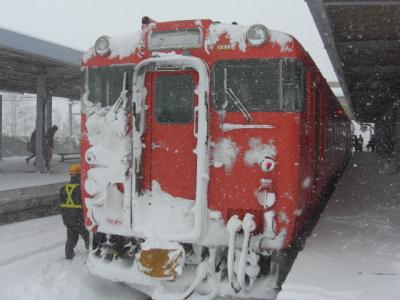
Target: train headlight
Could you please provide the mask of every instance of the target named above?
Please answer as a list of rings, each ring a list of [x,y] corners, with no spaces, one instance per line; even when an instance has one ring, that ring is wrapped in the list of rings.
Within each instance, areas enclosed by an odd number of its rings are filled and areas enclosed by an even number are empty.
[[[261,179],[260,182],[260,186],[255,193],[258,203],[265,208],[269,208],[273,206],[276,201],[276,195],[272,180],[268,179]]]
[[[269,39],[269,32],[267,28],[263,25],[259,24],[257,24],[252,26],[247,30],[246,37],[247,41],[253,46],[259,47],[263,46],[265,42]]]
[[[272,158],[266,157],[260,162],[260,167],[262,171],[266,173],[272,171],[275,167],[275,162]]]
[[[105,56],[109,55],[111,51],[110,48],[110,38],[107,36],[102,36],[96,40],[95,45],[95,51],[97,55],[101,56]]]

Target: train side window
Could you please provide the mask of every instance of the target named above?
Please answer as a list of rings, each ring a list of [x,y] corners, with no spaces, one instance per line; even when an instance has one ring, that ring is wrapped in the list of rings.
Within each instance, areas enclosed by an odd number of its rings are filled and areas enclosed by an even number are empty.
[[[187,123],[193,121],[194,107],[194,82],[191,75],[183,74],[179,75],[165,75],[157,77],[155,81],[155,116],[157,121],[161,123]]]

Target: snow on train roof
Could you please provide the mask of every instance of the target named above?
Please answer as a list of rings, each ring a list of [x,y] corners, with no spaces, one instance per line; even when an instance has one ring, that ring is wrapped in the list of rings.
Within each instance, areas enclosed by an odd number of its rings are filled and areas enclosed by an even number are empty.
[[[241,51],[246,51],[247,44],[246,41],[246,33],[250,26],[227,24],[221,24],[212,24],[209,26],[207,34],[205,34],[204,47],[205,51],[209,54],[211,49],[217,44],[222,35],[226,34],[230,40],[230,43],[232,47],[238,46]],[[108,58],[114,58],[119,57],[121,59],[130,55],[142,46],[143,40],[143,31],[141,30],[121,36],[110,37],[110,46],[111,52]],[[273,30],[269,30],[270,36],[269,42],[278,44],[282,52],[286,52],[291,50],[289,44],[294,40],[291,36],[285,33]],[[92,47],[83,55],[83,62],[86,63],[95,53],[94,47]],[[196,25],[200,26],[199,21],[195,21]]]
[[[205,40],[204,45],[206,52],[209,53],[209,50],[213,48],[214,45],[218,43],[219,39],[222,35],[227,34],[230,40],[231,47],[236,47],[237,44],[240,50],[244,52],[246,49],[247,44],[246,41],[246,34],[250,26],[237,25],[229,24],[211,24],[208,29],[208,33]],[[289,51],[288,44],[293,41],[292,37],[285,33],[279,32],[280,31],[269,30],[270,36],[269,42],[273,43],[277,43],[280,47],[282,52]]]
[[[130,55],[140,48],[142,41],[143,35],[143,31],[140,30],[135,32],[120,36],[110,37],[109,42],[110,40],[110,46],[111,52],[108,58],[113,58],[118,57],[122,58]],[[84,54],[83,58],[83,62],[86,63],[95,53],[94,45]]]

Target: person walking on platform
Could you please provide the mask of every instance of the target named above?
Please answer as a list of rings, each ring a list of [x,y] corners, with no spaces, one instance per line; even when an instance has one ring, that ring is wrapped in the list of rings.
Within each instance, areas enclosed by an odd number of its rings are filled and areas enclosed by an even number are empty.
[[[77,244],[80,235],[84,240],[86,248],[89,249],[89,234],[85,227],[84,222],[82,206],[82,201],[80,183],[80,178],[81,168],[79,164],[74,164],[69,167],[69,173],[71,177],[71,181],[63,186],[60,191],[60,205],[63,222],[67,229],[67,240],[65,246],[65,253],[66,259],[73,259],[75,254],[74,249]]]
[[[352,135],[352,153],[356,152],[357,150],[358,152],[358,139],[356,135]]]
[[[359,152],[363,152],[363,138],[361,134],[360,134],[358,138],[358,150]]]

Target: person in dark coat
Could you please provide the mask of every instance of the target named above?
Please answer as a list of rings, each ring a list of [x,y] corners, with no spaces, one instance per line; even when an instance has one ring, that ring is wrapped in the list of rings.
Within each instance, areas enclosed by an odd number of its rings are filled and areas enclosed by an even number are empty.
[[[358,138],[358,152],[362,152],[363,150],[363,136],[362,138],[361,133]]]
[[[369,142],[368,141],[368,145],[371,150],[371,152],[374,152],[375,150],[376,142],[375,137],[376,136],[372,135]]]
[[[73,259],[75,254],[74,249],[77,244],[80,235],[84,240],[86,248],[89,249],[89,234],[85,227],[84,222],[82,206],[82,201],[80,183],[80,177],[81,169],[79,164],[74,164],[69,167],[69,173],[71,177],[71,181],[63,186],[60,191],[60,205],[63,222],[67,229],[67,240],[65,246],[65,253],[66,259]]]
[[[352,146],[354,151],[352,152],[357,151],[358,151],[358,139],[356,135],[352,135]]]

